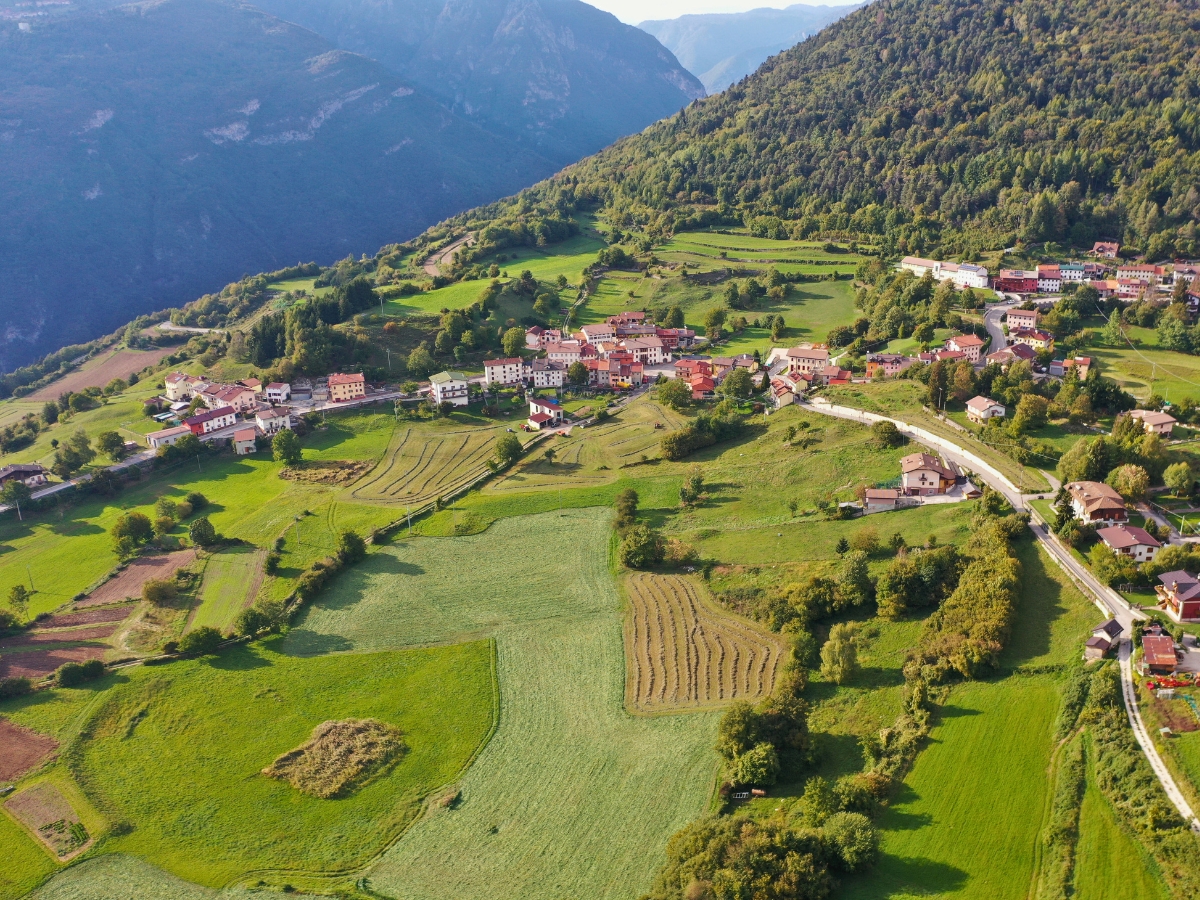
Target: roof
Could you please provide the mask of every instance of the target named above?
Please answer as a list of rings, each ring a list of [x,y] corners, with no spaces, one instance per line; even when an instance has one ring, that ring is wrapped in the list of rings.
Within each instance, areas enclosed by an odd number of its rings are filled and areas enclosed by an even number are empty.
[[[1027,317],[1031,316],[1036,317],[1040,316],[1040,311],[1036,309],[1032,310],[1018,309],[1009,309],[1006,314],[1010,318],[1014,316],[1021,317]]]
[[[1170,572],[1164,573],[1159,576],[1159,580],[1168,588],[1174,587],[1177,598],[1181,600],[1188,600],[1200,595],[1200,585],[1197,581],[1196,577],[1183,570],[1177,570]]]
[[[1119,622],[1115,619],[1111,619],[1094,629],[1094,632],[1102,632],[1111,638],[1115,638],[1121,634],[1123,628]]]
[[[536,413],[528,417],[528,421],[535,423],[540,425],[553,420],[553,417],[545,413]]]
[[[1069,483],[1065,486],[1069,493],[1082,504],[1088,513],[1101,509],[1118,507],[1124,509],[1125,503],[1120,493],[1110,486],[1100,482],[1081,481]]]
[[[899,491],[895,489],[867,489],[865,492],[865,499],[869,500],[874,499],[885,499],[896,500],[899,496]]]
[[[987,355],[989,361],[999,361],[1014,358],[1021,360],[1027,360],[1032,359],[1036,356],[1036,352],[1030,347],[1024,344],[1013,344]]]
[[[903,354],[888,354],[868,354],[866,358],[868,362],[883,363],[885,364],[902,362],[905,358]]]
[[[274,390],[278,390],[284,388],[290,388],[289,383],[273,382],[266,386],[267,391]]]
[[[252,427],[245,428],[242,428],[235,431],[233,437],[235,441],[239,441],[253,440],[256,435],[256,430]]]
[[[1174,647],[1174,640],[1168,636],[1145,635],[1142,639],[1142,644],[1145,660],[1150,666],[1175,668],[1177,662]]]
[[[1015,333],[1015,338],[1021,338],[1023,337],[1043,341],[1048,341],[1052,340],[1052,335],[1037,329],[1019,328]]]
[[[530,398],[529,404],[555,410],[562,410],[561,406],[555,401],[534,397],[536,398]]]
[[[706,375],[698,375],[692,377],[689,383],[693,390],[710,391],[714,390],[716,385],[715,381],[710,377]]]
[[[185,424],[201,424],[207,421],[228,416],[236,416],[236,411],[231,407],[221,407],[215,409],[209,410],[190,417],[185,420]]]
[[[1143,529],[1135,526],[1113,526],[1098,530],[1097,535],[1105,544],[1114,549],[1124,549],[1139,546],[1160,547],[1161,543]]]
[[[1059,265],[1055,264],[1037,265],[1037,273],[1040,278],[1060,278],[1061,272]]]
[[[21,464],[19,463],[7,465],[0,469],[0,479],[15,474],[43,474],[46,470],[44,467],[37,463]],[[185,428],[184,430],[190,430]]]
[[[365,378],[363,374],[359,373],[352,374],[334,373],[328,376],[327,382],[329,385],[342,384],[352,384],[365,383]]]
[[[998,278],[1005,279],[1036,280],[1037,276],[1037,271],[1021,270],[1005,270],[1001,269]]]
[[[930,454],[922,452],[918,452],[904,457],[900,461],[903,474],[923,469],[931,469],[946,478],[954,478],[954,473],[938,459]]]
[[[998,402],[980,395],[973,398],[965,403],[968,408],[980,411],[985,411],[994,406],[1004,409],[1004,406]]]
[[[1173,417],[1166,413],[1143,410],[1132,410],[1129,414],[1132,418],[1139,419],[1145,423],[1154,426],[1170,424],[1175,424],[1177,420]]]
[[[239,383],[246,387],[253,388],[261,387],[262,384],[260,380],[255,378],[247,378],[241,380]]]
[[[911,256],[905,256],[902,261],[901,265],[913,265],[928,268],[933,268],[939,265],[938,261]]]
[[[444,371],[435,374],[429,378],[431,383],[440,384],[446,384],[455,381],[461,381],[465,382],[467,380],[464,374],[457,372]]]
[[[192,430],[186,425],[181,425],[145,434],[148,440],[157,440],[172,437],[177,435],[190,434]],[[0,477],[4,476],[6,469],[0,469]]]
[[[982,346],[985,342],[980,338],[973,334],[955,336],[949,339],[955,343],[958,347]]]
[[[519,365],[522,363],[522,359],[518,357],[514,358],[508,358],[485,360],[483,364],[486,367],[490,367],[512,365]]]
[[[1106,650],[1110,649],[1112,645],[1111,641],[1101,636],[1094,636],[1085,643],[1086,648],[1092,648]]]
[[[802,348],[798,347],[787,350],[787,356],[790,358],[795,358],[821,360],[827,360],[829,357],[829,351],[825,348]]]
[[[282,407],[266,407],[255,411],[256,418],[261,418],[265,419],[290,416],[290,408]]]

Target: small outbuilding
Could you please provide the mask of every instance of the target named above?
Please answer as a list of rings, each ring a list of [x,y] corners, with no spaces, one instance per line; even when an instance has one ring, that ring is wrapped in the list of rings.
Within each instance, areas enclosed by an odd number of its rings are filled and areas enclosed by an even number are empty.
[[[1145,666],[1151,674],[1165,675],[1174,673],[1177,664],[1177,660],[1173,638],[1167,635],[1156,635],[1148,634],[1142,637],[1142,644]]]
[[[884,511],[895,510],[899,503],[900,491],[896,489],[881,489],[875,488],[865,490],[864,501],[864,508],[866,513],[871,513]]]
[[[256,429],[252,427],[235,430],[233,437],[233,447],[235,454],[239,456],[248,455],[256,451]]]

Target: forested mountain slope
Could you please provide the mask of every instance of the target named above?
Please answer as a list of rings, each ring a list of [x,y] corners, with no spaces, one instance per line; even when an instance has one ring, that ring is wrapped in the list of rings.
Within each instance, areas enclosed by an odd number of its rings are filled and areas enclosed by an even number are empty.
[[[1200,172],[1200,57],[1200,2],[1184,0],[878,0],[772,60],[751,78],[569,169],[510,203],[458,218],[457,224],[525,218],[534,202],[560,214],[577,202],[601,201],[622,226],[638,225],[652,235],[699,222],[744,219],[762,234],[840,232],[882,236],[888,251],[958,254],[968,258],[985,249],[1003,248],[1019,238],[1084,245],[1102,236],[1117,238],[1155,258],[1195,254]]]
[[[29,32],[0,19],[0,352],[5,370],[49,350],[107,332],[140,313],[178,304],[242,274],[312,259],[325,261],[413,233],[455,211],[508,193],[552,171],[551,163],[463,120],[374,61],[336,49],[319,36],[244,5],[213,0],[169,0],[34,21]]]
[[[258,7],[315,31],[341,47],[378,60],[461,115],[494,132],[514,138],[563,166],[676,112],[704,92],[702,85],[653,37],[579,0],[259,0]]]
[[[860,4],[837,6],[794,4],[783,9],[761,8],[738,13],[691,14],[672,19],[643,21],[638,27],[654,36],[677,57],[681,64],[698,77],[710,94],[718,92],[753,72],[769,57],[800,42],[857,8]]]

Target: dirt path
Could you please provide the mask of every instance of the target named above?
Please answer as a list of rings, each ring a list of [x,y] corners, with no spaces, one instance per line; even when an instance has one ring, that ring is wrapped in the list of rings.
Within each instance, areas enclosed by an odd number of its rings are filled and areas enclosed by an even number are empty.
[[[422,266],[426,274],[435,277],[441,274],[440,266],[448,261],[459,248],[472,242],[474,234],[467,234],[444,248],[436,252],[426,259]]]

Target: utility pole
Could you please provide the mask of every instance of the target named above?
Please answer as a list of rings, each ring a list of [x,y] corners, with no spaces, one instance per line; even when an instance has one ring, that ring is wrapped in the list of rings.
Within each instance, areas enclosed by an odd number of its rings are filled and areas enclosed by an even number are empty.
[[[31,593],[35,590],[33,581],[29,565],[26,563],[27,575],[29,579]]]

